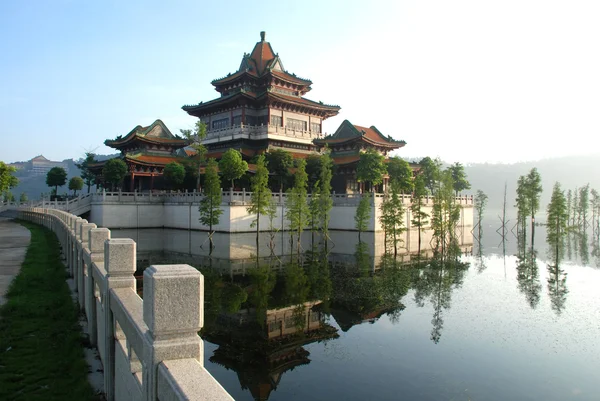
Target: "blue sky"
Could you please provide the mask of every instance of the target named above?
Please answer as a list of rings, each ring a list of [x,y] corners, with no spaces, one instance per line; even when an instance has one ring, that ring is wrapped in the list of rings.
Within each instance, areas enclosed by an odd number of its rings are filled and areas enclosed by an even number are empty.
[[[54,1],[0,2],[0,119],[0,161],[28,160],[40,153],[53,160],[81,157],[86,150],[112,154],[103,141],[128,132],[137,125],[147,125],[160,117],[175,134],[195,122],[180,106],[210,100],[218,95],[209,82],[236,70],[244,52],[250,52],[263,29],[288,71],[314,81],[308,98],[343,107],[339,116],[327,120],[323,129],[331,134],[345,118],[358,125],[376,125],[383,133],[408,142],[400,156],[438,156],[448,161],[515,161],[596,152],[600,143],[600,51],[600,4],[595,1],[514,0],[496,1],[305,1],[301,2],[107,1]]]

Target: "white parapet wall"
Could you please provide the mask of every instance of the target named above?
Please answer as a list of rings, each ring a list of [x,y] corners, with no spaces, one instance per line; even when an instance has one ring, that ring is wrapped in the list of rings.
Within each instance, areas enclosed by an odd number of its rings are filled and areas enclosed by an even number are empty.
[[[111,239],[111,231],[62,210],[39,208],[21,208],[18,213],[19,218],[45,226],[55,232],[63,250],[69,272],[75,284],[79,306],[87,320],[91,343],[97,347],[104,370],[104,388],[107,401],[135,400],[148,401],[208,400],[234,400],[203,366],[203,341],[197,334],[203,325],[203,302],[204,286],[203,277],[198,270],[188,265],[154,265],[144,271],[144,300],[138,295],[134,275],[136,268],[136,243],[131,239]]]
[[[91,204],[90,221],[100,226],[112,229],[135,228],[168,228],[202,230],[206,231],[210,228],[200,224],[198,207],[201,195],[195,193],[189,194],[172,194],[152,195],[106,193],[92,197]],[[223,212],[213,229],[219,232],[240,233],[257,231],[251,224],[257,216],[247,213],[251,194],[246,192],[234,192],[223,192],[223,201],[221,205]],[[355,231],[355,216],[357,206],[361,198],[361,194],[332,194],[333,206],[331,210],[329,229]],[[289,224],[285,216],[285,201],[287,194],[272,194],[276,207],[276,214],[272,221],[274,230],[288,230]],[[473,196],[461,196],[456,198],[456,203],[461,206],[461,219],[458,226],[471,229],[473,225]],[[383,200],[383,194],[375,194],[372,203],[372,208],[367,231],[382,232],[380,221],[380,207]],[[410,227],[412,218],[410,210],[411,197],[406,194],[403,198],[406,215],[405,227]],[[260,231],[270,231],[270,222],[267,216],[260,216]],[[424,201],[423,211],[430,214],[433,204],[432,198],[426,197]]]

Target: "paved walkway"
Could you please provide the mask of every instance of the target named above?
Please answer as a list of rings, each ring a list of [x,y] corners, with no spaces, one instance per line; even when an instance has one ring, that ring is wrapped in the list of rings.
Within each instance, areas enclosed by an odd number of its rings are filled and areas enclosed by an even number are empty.
[[[0,306],[5,303],[5,295],[12,280],[17,275],[24,260],[31,238],[30,231],[26,228],[8,218],[0,216]]]

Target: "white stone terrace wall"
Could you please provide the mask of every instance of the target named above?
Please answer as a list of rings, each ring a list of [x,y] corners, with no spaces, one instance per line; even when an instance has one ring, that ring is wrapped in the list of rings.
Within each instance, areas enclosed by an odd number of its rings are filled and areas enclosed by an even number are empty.
[[[202,195],[197,193],[155,194],[121,193],[98,193],[92,198],[90,220],[99,226],[111,228],[168,228],[202,230],[207,231],[208,227],[200,224],[198,206]],[[249,205],[251,193],[243,191],[227,191],[223,193],[221,209],[223,210],[219,224],[213,227],[216,231],[233,233],[256,232],[251,224],[256,216],[248,214],[246,210]],[[330,213],[330,230],[355,230],[354,216],[362,195],[358,194],[332,194],[333,207]],[[285,207],[286,193],[274,193],[273,198],[278,207],[273,223],[275,230],[287,230],[290,224],[285,218]],[[462,206],[460,226],[473,227],[473,196],[458,196],[455,201]],[[376,232],[383,231],[379,220],[380,214],[380,207],[384,194],[375,194],[367,230]],[[411,214],[409,208],[412,200],[409,195],[403,195],[403,201],[407,214],[405,227],[410,227]],[[430,214],[434,200],[428,196],[424,201],[424,211]],[[260,220],[261,231],[269,231],[269,219],[263,215]]]
[[[104,369],[104,389],[108,401],[135,400],[151,401],[200,400],[229,400],[233,399],[203,367],[203,343],[198,333],[203,324],[203,276],[190,265],[161,265],[149,267],[144,273],[144,301],[137,295],[134,274],[136,267],[136,243],[130,239],[112,239],[108,228],[99,228],[85,220],[61,210],[37,208],[21,208],[18,217],[47,227],[56,233],[64,253],[69,271],[75,283],[80,308],[85,314],[89,326],[90,340],[98,349]]]

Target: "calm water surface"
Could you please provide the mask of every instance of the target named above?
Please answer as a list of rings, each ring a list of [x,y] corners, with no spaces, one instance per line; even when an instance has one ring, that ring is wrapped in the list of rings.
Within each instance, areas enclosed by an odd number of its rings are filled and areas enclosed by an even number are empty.
[[[356,254],[356,233],[343,233],[333,263],[305,268],[292,274],[278,264],[270,287],[256,286],[260,279],[253,275],[243,253],[226,268],[218,261],[219,273],[207,276],[207,282],[218,290],[206,290],[207,314],[205,330],[205,366],[236,400],[558,400],[600,400],[600,270],[598,266],[598,247],[591,235],[583,240],[573,239],[565,251],[565,261],[557,269],[549,265],[543,227],[536,229],[536,257],[532,260],[529,245],[527,255],[519,257],[515,237],[510,234],[504,246],[495,232],[496,221],[486,222],[481,247],[475,239],[471,255],[462,256],[459,263],[453,264],[381,269],[377,236],[366,237],[367,246]],[[138,240],[149,253],[148,260],[153,263],[161,258],[151,253],[159,240],[164,261],[182,262],[190,249],[196,249],[200,240],[187,231],[161,230],[120,233]],[[245,247],[235,241],[249,242],[243,236],[232,240],[220,251],[227,254]],[[261,293],[266,288],[264,308],[255,308]],[[188,250],[180,243],[189,236]]]

